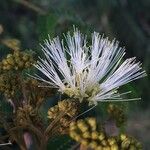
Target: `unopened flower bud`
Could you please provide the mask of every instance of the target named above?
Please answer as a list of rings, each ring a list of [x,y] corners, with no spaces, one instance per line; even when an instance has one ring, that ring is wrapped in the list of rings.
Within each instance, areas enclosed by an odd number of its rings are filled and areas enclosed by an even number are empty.
[[[92,127],[91,128],[93,131],[96,130],[96,119],[94,118],[87,118],[87,120],[88,124]]]
[[[91,133],[91,138],[95,140],[98,139],[99,135],[100,134],[96,131],[95,131]]]

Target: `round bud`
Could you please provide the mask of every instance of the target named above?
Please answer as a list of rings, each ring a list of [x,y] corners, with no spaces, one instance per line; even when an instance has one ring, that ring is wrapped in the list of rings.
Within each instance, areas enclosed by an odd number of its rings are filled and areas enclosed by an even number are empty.
[[[85,131],[87,132],[84,132],[82,136],[85,138],[91,138],[91,135],[89,131]]]
[[[90,126],[91,126],[92,130],[96,130],[96,119],[94,118],[87,118],[87,121]]]
[[[91,138],[95,140],[96,139],[98,139],[99,135],[97,131],[93,131],[91,134]]]
[[[96,141],[91,141],[90,145],[89,146],[93,149],[97,148],[98,145]]]
[[[102,131],[99,135],[98,139],[101,141],[105,138],[104,132],[103,134]]]
[[[117,141],[113,138],[109,138],[108,141],[109,145],[114,145],[116,142]]]
[[[127,139],[123,140],[123,142],[121,143],[121,147],[124,148],[128,148],[130,145],[130,140],[128,139]]]
[[[101,143],[103,146],[107,146],[107,144],[108,144],[106,140],[102,140]]]
[[[113,144],[112,146],[111,144],[111,150],[119,150],[118,145],[117,144]]]
[[[103,149],[104,150],[110,150],[112,149],[108,146],[104,146]]]
[[[127,137],[125,134],[121,134],[120,137],[121,141],[125,140]]]
[[[88,146],[89,142],[87,139],[83,139],[80,141],[82,145],[87,146]]]
[[[88,127],[83,120],[79,120],[77,123],[78,128],[83,132],[87,131],[88,129]]]
[[[96,149],[97,150],[103,150],[103,148],[100,144]]]

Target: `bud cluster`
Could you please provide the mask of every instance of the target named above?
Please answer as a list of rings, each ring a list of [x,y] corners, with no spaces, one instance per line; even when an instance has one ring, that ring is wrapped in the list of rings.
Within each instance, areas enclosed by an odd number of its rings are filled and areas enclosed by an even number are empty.
[[[41,119],[37,111],[34,109],[33,108],[31,105],[24,105],[23,107],[19,107],[17,110],[15,118],[17,126],[18,125],[24,125],[26,123],[36,124],[37,126],[41,126]]]
[[[121,134],[123,135],[112,137],[108,136],[102,128],[98,128],[98,127],[96,124],[96,119],[94,118],[85,118],[87,119],[83,119],[76,121],[72,122],[70,125],[69,131],[70,137],[71,137],[82,145],[88,148],[90,148],[96,150],[135,150],[141,150],[141,144],[134,139],[125,135]]]
[[[7,57],[3,59],[1,63],[0,61],[0,68],[1,72],[4,71],[17,70],[21,70],[31,67],[31,66],[34,62],[32,55],[26,52],[22,52],[18,50],[14,50],[14,53],[13,54],[9,54],[6,56]]]
[[[120,144],[121,149],[124,150],[129,150],[127,149],[132,150],[142,150],[142,144],[136,140],[136,139],[125,134],[121,134],[118,138],[118,140]]]
[[[16,93],[16,91],[20,88],[20,84],[18,84],[19,82],[17,77],[18,76],[12,73],[4,73],[0,75],[0,92],[4,93],[4,95],[8,98],[14,97]]]
[[[111,117],[115,120],[117,127],[119,127],[125,123],[126,121],[126,117],[124,113],[123,109],[118,106],[114,104],[109,104],[107,110],[108,113],[110,117]]]
[[[60,118],[59,123],[61,124],[61,128],[60,126],[59,130],[62,134],[68,129],[69,125],[73,118],[74,117],[78,114],[78,105],[75,101],[68,99],[66,99],[62,101],[57,102],[59,103],[53,107],[51,107],[48,111],[48,117],[49,119],[53,119],[53,120],[57,118],[60,114],[64,113],[64,115]]]

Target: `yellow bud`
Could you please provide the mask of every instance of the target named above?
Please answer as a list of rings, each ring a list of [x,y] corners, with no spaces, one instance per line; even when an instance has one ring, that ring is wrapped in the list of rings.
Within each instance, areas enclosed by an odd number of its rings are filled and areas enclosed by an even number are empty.
[[[112,149],[108,146],[104,146],[103,149],[104,150],[110,150]]]
[[[8,65],[8,63],[6,59],[3,59],[2,62],[3,65]]]
[[[95,149],[98,145],[96,141],[92,141],[89,146],[93,149]]]
[[[105,137],[104,133],[100,133],[98,138],[99,138],[100,141],[102,141]]]
[[[87,132],[84,132],[82,136],[85,138],[91,138],[91,135],[89,131],[85,131]]]
[[[103,147],[99,145],[96,149],[97,150],[103,150]]]
[[[46,116],[50,119],[54,118],[53,117],[53,113],[50,111],[48,111],[48,116]]]
[[[121,133],[120,138],[122,141],[126,139],[128,137],[124,134],[122,134]]]
[[[77,137],[80,135],[78,134],[74,131],[71,131],[70,134],[70,138],[71,136],[74,140],[76,136]]]
[[[81,137],[79,136],[75,136],[74,140],[75,139],[78,143],[79,142],[81,141]]]
[[[66,117],[64,117],[60,119],[60,123],[65,127],[68,127],[70,122],[70,118]]]
[[[73,117],[75,114],[76,116],[77,110],[76,108],[72,108],[67,114],[68,116]]]
[[[91,126],[92,130],[96,130],[96,119],[94,118],[87,118],[87,121],[90,126]]]
[[[111,144],[111,150],[119,150],[118,145],[117,144],[113,144],[112,146]]]
[[[59,101],[58,104],[59,109],[62,111],[66,111],[68,108],[67,109],[68,105],[68,101],[64,100],[63,101]]]
[[[55,113],[56,113],[60,110],[59,109],[57,105],[55,106],[50,108],[49,110]]]
[[[71,122],[69,130],[70,129],[71,130],[75,130],[77,127],[75,122]]]
[[[98,139],[99,134],[97,133],[99,132],[95,131],[91,133],[92,140],[93,139]]]
[[[113,138],[109,138],[108,141],[109,144],[112,145],[116,143],[116,140]]]
[[[83,132],[87,131],[88,129],[88,127],[83,120],[79,120],[77,123],[78,128]]]
[[[124,148],[128,148],[130,144],[130,140],[128,139],[126,139],[121,143],[121,147]]]
[[[89,142],[87,139],[82,139],[81,142],[82,145],[87,146],[88,146]]]
[[[12,58],[14,56],[12,54],[8,54],[6,58]]]
[[[103,146],[107,146],[107,144],[108,144],[106,140],[102,140],[101,143]]]
[[[13,65],[15,64],[13,57],[11,57],[7,58],[7,60],[8,64]]]
[[[76,126],[76,122],[74,121],[70,123],[70,128],[72,126]]]

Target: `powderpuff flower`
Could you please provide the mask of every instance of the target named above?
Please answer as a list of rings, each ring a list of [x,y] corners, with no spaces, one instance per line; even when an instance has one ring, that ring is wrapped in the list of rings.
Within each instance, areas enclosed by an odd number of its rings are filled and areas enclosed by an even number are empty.
[[[120,47],[118,41],[114,40],[111,41],[107,38],[105,38],[98,33],[94,32],[92,36],[91,42],[88,42],[85,35],[83,35],[77,28],[72,35],[69,31],[65,37],[65,41],[59,39],[59,37],[52,39],[45,40],[42,46],[42,50],[46,58],[39,58],[35,67],[46,76],[42,77],[37,74],[33,77],[46,83],[51,87],[58,88],[61,93],[64,93],[71,97],[78,99],[81,101],[85,99],[89,101],[89,104],[97,104],[97,102],[116,101],[122,101],[127,100],[122,98],[122,95],[130,93],[129,92],[121,93],[118,92],[118,88],[132,81],[146,76],[145,70],[142,72],[141,63],[136,61],[135,57],[124,60],[125,50],[124,48]],[[127,99],[130,100],[137,100],[135,99]]]

